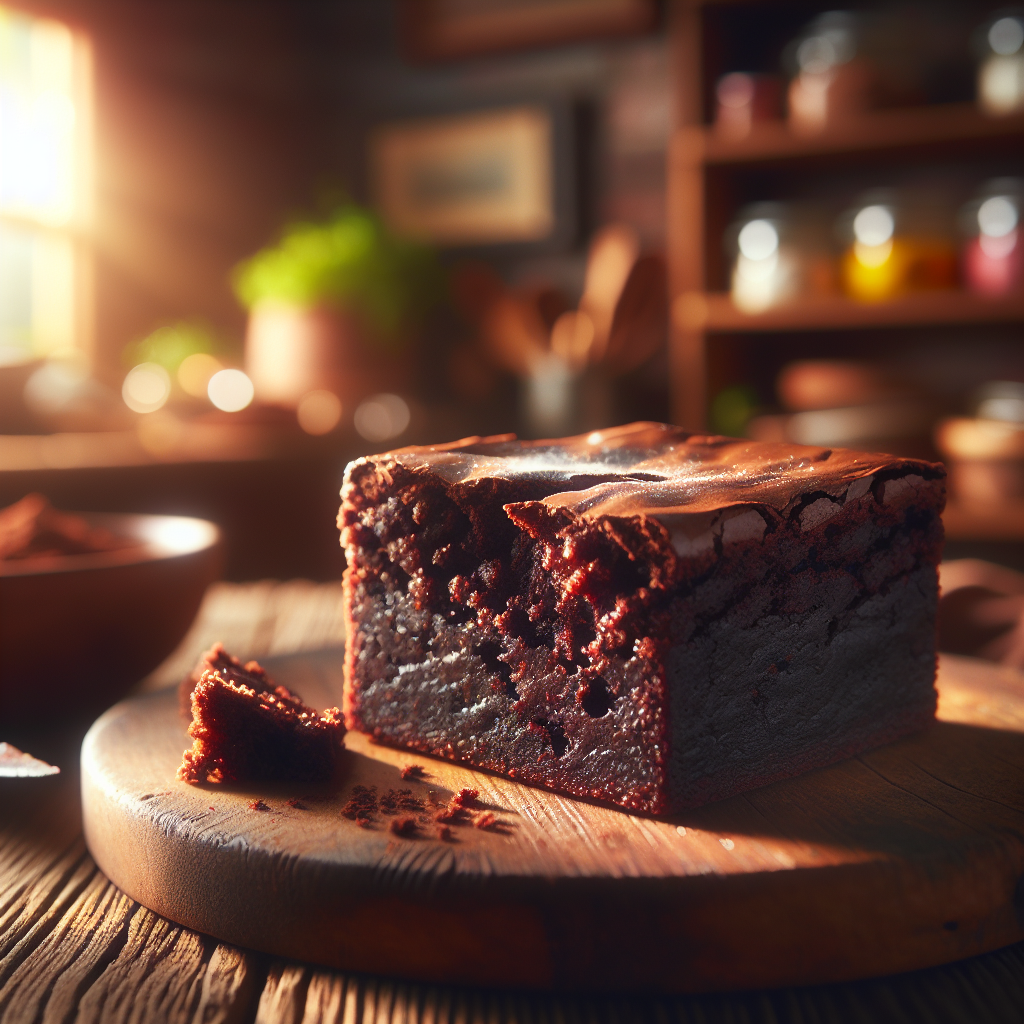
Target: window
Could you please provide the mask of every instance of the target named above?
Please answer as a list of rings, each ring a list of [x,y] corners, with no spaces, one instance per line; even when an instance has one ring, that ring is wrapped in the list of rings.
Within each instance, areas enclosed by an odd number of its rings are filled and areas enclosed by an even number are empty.
[[[31,17],[0,7],[0,364],[36,357],[90,355],[89,292],[90,261],[85,242],[91,191],[89,177],[90,54],[87,41],[56,21]]]

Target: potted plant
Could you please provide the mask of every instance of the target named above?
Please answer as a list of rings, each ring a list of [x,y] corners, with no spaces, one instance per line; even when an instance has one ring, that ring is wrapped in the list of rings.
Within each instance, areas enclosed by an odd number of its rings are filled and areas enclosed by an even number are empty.
[[[441,291],[441,274],[433,252],[421,245],[391,236],[373,213],[348,203],[322,222],[296,222],[285,228],[277,244],[265,248],[235,267],[233,282],[237,297],[250,311],[246,342],[246,369],[261,400],[294,407],[311,390],[329,390],[338,396],[346,408],[373,391],[401,389],[411,378],[411,348],[420,322]]]

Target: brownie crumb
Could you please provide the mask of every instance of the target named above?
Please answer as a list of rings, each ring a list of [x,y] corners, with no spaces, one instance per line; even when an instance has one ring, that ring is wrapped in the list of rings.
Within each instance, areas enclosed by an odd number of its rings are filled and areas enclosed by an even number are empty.
[[[439,822],[455,822],[468,816],[467,808],[475,806],[480,791],[474,789],[462,788],[435,814],[435,820]]]
[[[265,803],[262,799],[256,799],[258,800],[251,801],[248,806],[250,810],[257,811],[270,811],[271,807]]]
[[[370,828],[371,824],[371,819],[366,817],[355,817],[355,823],[360,827],[366,829]]]
[[[416,778],[421,778],[426,774],[424,768],[418,764],[406,764],[401,770],[401,776],[403,779]]]
[[[484,811],[475,815],[472,820],[474,827],[484,830],[492,828],[496,823],[497,819],[493,812],[489,811]]]
[[[463,788],[452,798],[452,802],[461,807],[470,807],[475,806],[479,796],[479,790],[467,788]]]
[[[389,816],[398,814],[403,811],[408,812],[415,812],[422,811],[424,807],[423,801],[414,796],[411,789],[389,789],[380,797],[379,806],[381,813]]]
[[[389,824],[389,829],[393,834],[401,836],[408,836],[413,834],[418,827],[415,818],[409,816],[395,817]]]
[[[440,823],[453,822],[460,817],[465,815],[464,809],[450,801],[438,810],[435,815],[435,820]]]
[[[299,800],[295,798],[289,798],[286,802],[287,806],[297,809],[304,810],[308,810],[309,808]]]
[[[439,824],[437,827],[437,833],[438,839],[445,842],[449,842],[453,841],[453,834],[451,828],[445,824]]]
[[[378,809],[378,802],[375,787],[368,787],[361,785],[354,785],[350,798],[341,811],[342,816],[350,820],[354,820],[358,823],[362,820],[369,821]]]

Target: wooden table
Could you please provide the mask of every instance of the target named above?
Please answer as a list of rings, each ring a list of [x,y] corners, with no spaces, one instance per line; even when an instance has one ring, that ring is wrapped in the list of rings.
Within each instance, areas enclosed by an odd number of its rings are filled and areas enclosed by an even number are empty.
[[[972,1024],[1024,1021],[1024,943],[948,966],[857,983],[744,993],[677,997],[552,995],[426,985],[282,962],[225,944],[175,925],[128,899],[101,874],[84,847],[80,825],[75,751],[88,722],[69,730],[7,737],[63,765],[61,777],[0,785],[0,1022],[258,1022],[373,1024],[580,1024],[726,1022],[760,1024],[960,1022]],[[150,690],[177,680],[203,647],[220,638],[237,652],[256,657],[335,645],[344,639],[337,586],[297,582],[286,584],[219,585],[211,590],[195,625],[177,652],[141,686]]]

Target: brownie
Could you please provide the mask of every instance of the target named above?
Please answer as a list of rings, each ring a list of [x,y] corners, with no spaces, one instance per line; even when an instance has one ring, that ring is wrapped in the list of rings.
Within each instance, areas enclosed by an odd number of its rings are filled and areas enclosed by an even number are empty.
[[[200,678],[186,677],[180,692],[188,694],[193,718],[188,732],[194,743],[191,749],[185,751],[176,777],[190,783],[283,780],[310,782],[325,780],[331,776],[345,731],[339,709],[332,708],[320,714],[284,686],[275,686],[257,662],[242,663],[217,644],[202,656],[197,671]]]
[[[102,527],[94,527],[82,516],[56,510],[43,495],[32,493],[0,511],[0,560],[27,560],[60,558],[64,556],[107,552],[138,546],[139,542],[130,538],[118,537]]]
[[[506,436],[399,450],[354,461],[347,467],[339,522],[347,556],[345,599],[349,630],[344,705],[348,725],[382,741],[490,769],[526,782],[652,814],[679,811],[842,759],[924,727],[934,716],[936,572],[941,550],[944,471],[940,465],[878,454],[694,435],[662,424],[640,423],[558,441],[521,442]]]

